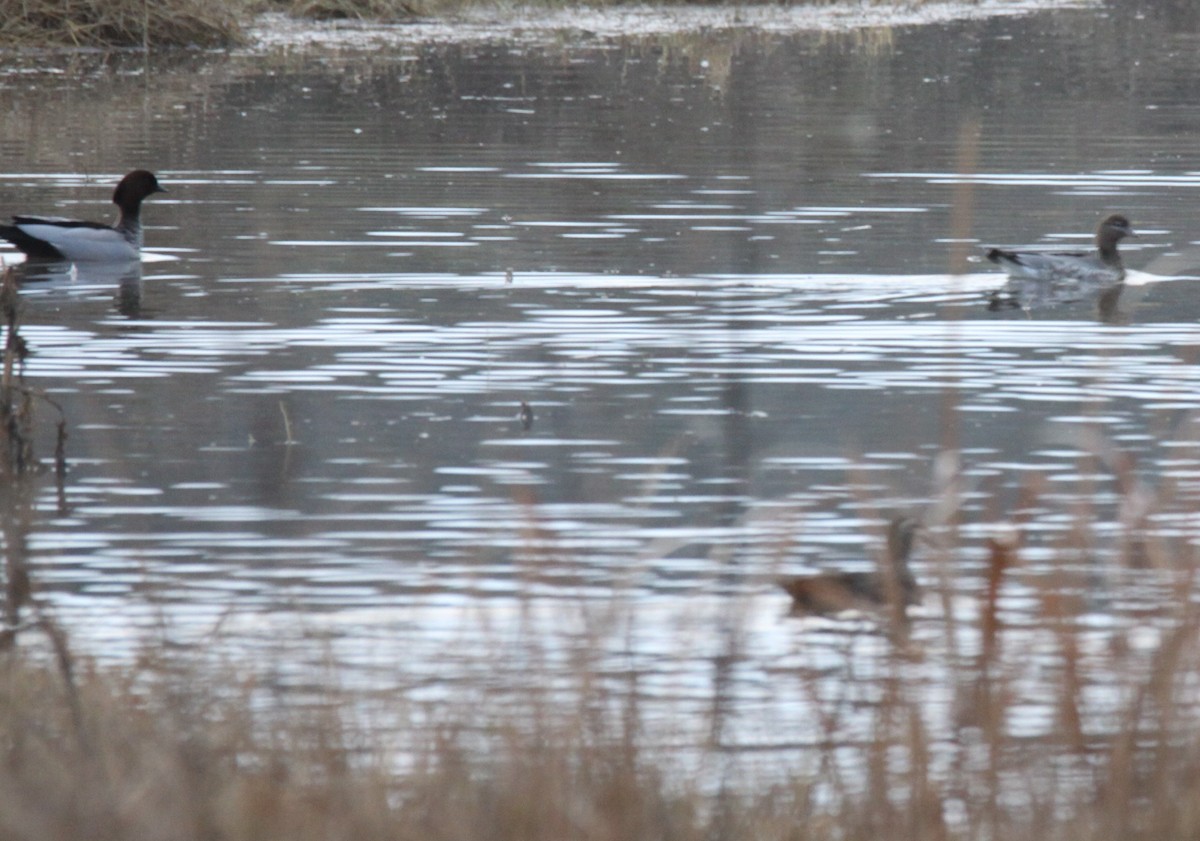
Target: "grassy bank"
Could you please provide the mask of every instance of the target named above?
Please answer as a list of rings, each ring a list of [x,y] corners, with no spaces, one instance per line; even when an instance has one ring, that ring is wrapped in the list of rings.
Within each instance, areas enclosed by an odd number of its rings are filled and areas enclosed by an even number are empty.
[[[245,7],[237,0],[104,0],[0,0],[0,46],[42,47],[47,46],[186,46],[209,47],[236,43],[240,38]]]
[[[192,47],[211,48],[237,45],[245,40],[246,27],[258,16],[267,12],[281,12],[294,17],[315,20],[360,20],[395,22],[447,16],[464,9],[497,4],[490,0],[0,0],[0,48],[89,47]],[[707,6],[716,4],[707,0],[669,0],[661,6]],[[533,0],[525,5],[550,9],[564,9],[563,0]],[[839,0],[793,0],[793,6],[833,6]],[[589,0],[575,5],[595,7],[620,6],[619,0]],[[893,3],[908,10],[929,1]]]
[[[408,19],[459,4],[457,0],[273,0],[0,0],[0,46],[149,47],[220,47],[241,43],[245,26],[256,14],[277,10],[306,19],[363,19],[389,21]]]

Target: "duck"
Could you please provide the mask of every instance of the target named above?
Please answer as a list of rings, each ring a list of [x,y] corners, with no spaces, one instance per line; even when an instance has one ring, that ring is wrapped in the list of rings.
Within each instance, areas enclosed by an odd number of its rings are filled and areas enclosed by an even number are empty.
[[[888,527],[886,567],[871,571],[844,571],[779,577],[775,583],[792,597],[791,614],[796,615],[812,614],[828,616],[852,610],[872,612],[891,606],[907,607],[921,602],[921,590],[908,565],[919,525],[916,519],[905,516],[893,518]]]
[[[1104,283],[1116,283],[1124,280],[1125,270],[1117,245],[1123,238],[1137,236],[1126,216],[1113,213],[1100,222],[1095,237],[1097,250],[1093,252],[1014,251],[992,248],[986,253],[986,259],[1003,267],[1012,278],[1051,281],[1074,281]]]
[[[139,260],[143,239],[140,213],[143,200],[156,193],[166,192],[152,172],[140,168],[126,174],[116,186],[112,200],[120,212],[115,225],[53,217],[19,215],[12,217],[12,225],[0,225],[0,238],[8,241],[31,259],[78,262],[105,261],[110,262]]]

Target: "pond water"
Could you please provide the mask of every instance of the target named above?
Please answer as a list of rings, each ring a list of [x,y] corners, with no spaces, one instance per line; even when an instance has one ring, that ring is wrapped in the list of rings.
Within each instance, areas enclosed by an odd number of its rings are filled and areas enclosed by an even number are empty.
[[[27,539],[36,592],[84,651],[129,658],[146,637],[237,653],[295,690],[329,679],[433,703],[485,689],[497,704],[535,673],[552,688],[581,663],[670,713],[686,740],[680,710],[723,711],[722,746],[758,749],[802,744],[821,735],[786,674],[866,675],[887,638],[871,630],[795,620],[771,580],[778,572],[851,567],[875,556],[887,517],[898,510],[923,513],[933,540],[915,555],[917,577],[947,589],[918,609],[912,635],[935,649],[944,605],[969,613],[984,589],[985,539],[998,524],[1019,520],[1026,542],[1003,605],[1011,624],[1038,633],[1037,581],[1066,573],[1098,653],[1116,636],[1143,639],[1167,578],[1161,560],[1190,559],[1199,537],[1200,302],[1194,288],[1200,232],[1199,14],[1184,2],[1128,4],[844,34],[723,32],[540,42],[417,43],[369,51],[300,49],[161,57],[76,55],[54,70],[16,62],[0,79],[3,209],[103,219],[113,181],[131,167],[152,167],[169,190],[146,205],[148,257],[139,272],[107,274],[92,267],[28,271],[22,281],[28,381],[62,405],[68,424],[66,486],[43,483]],[[1132,273],[1125,288],[1054,301],[1008,294],[1003,276],[978,260],[985,244],[1087,244],[1099,217],[1125,212],[1142,235],[1122,246]],[[1046,717],[1034,685],[1019,730],[1036,733]],[[917,679],[937,688],[951,665],[931,654]],[[50,456],[49,412],[38,452]]]

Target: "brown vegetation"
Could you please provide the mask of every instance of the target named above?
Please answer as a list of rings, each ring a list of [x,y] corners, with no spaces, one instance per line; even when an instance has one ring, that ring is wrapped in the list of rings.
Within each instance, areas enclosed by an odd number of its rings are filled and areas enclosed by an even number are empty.
[[[414,839],[528,841],[659,839],[663,841],[937,839],[1132,841],[1197,837],[1200,820],[1192,785],[1200,765],[1200,720],[1192,703],[1200,672],[1200,611],[1191,599],[1193,576],[1189,569],[1164,570],[1153,623],[1161,635],[1154,646],[1111,645],[1099,652],[1089,642],[1089,621],[1056,576],[1020,580],[1032,593],[1033,615],[1014,625],[1004,615],[1001,594],[1021,576],[1021,544],[1015,537],[987,542],[977,612],[967,625],[949,615],[920,615],[914,636],[880,636],[879,668],[857,676],[841,701],[829,702],[830,673],[779,669],[771,679],[820,721],[815,740],[772,749],[755,760],[762,775],[710,773],[734,758],[718,739],[684,746],[663,733],[675,726],[642,710],[635,684],[607,681],[586,642],[570,677],[535,674],[493,706],[489,679],[420,708],[399,691],[385,704],[388,729],[350,724],[382,706],[328,681],[324,696],[302,702],[265,692],[255,676],[150,642],[134,663],[104,668],[75,659],[64,633],[42,614],[0,658],[0,839],[238,840]],[[1022,731],[1024,694],[1033,685],[1045,723],[1039,736]],[[948,685],[931,687],[917,675],[941,656],[953,662]],[[717,734],[723,713],[716,703],[697,729]],[[548,640],[531,638],[529,662]],[[1037,637],[1039,658],[1020,649]],[[864,737],[846,738],[847,719]],[[739,668],[737,653],[722,668]]]
[[[281,12],[294,17],[321,20],[362,20],[392,23],[422,17],[446,16],[473,6],[486,6],[490,0],[0,0],[0,47],[101,47],[105,48],[224,47],[242,43],[245,28],[255,16],[267,12]],[[624,0],[583,0],[579,6],[620,6]],[[562,8],[562,0],[531,0],[527,5]],[[714,5],[718,0],[664,0],[681,5]],[[835,5],[839,0],[797,0],[808,5]],[[912,1],[897,5],[912,6]]]
[[[291,0],[286,5],[286,11],[293,16],[320,20],[329,19],[353,19],[391,21],[415,17],[423,13],[425,9],[437,5],[437,0],[414,0],[410,3],[405,0]]]
[[[179,46],[211,47],[236,43],[241,37],[240,8],[224,0],[92,0],[0,0],[0,45],[45,46],[144,46],[148,47]]]
[[[254,680],[190,671],[151,651],[138,666],[101,670],[9,651],[0,661],[0,837],[8,839],[316,839],[519,839],[523,841],[574,839],[780,839],[1093,839],[1107,841],[1196,837],[1200,823],[1192,786],[1200,761],[1200,728],[1179,706],[1197,675],[1197,613],[1180,603],[1178,620],[1139,678],[1113,690],[1120,698],[1107,736],[1086,732],[1086,670],[1067,616],[1058,617],[1063,668],[1048,685],[1060,708],[1056,734],[1032,741],[1007,734],[1014,676],[999,664],[1005,641],[995,617],[983,617],[992,633],[960,687],[953,739],[942,741],[927,728],[923,701],[897,683],[913,655],[896,650],[892,666],[873,688],[880,700],[871,714],[872,739],[858,746],[837,740],[793,749],[812,753],[811,773],[757,781],[743,777],[719,791],[679,778],[648,727],[621,699],[605,695],[580,673],[578,707],[552,712],[532,698],[528,707],[481,722],[478,710],[443,708],[437,724],[401,724],[401,755],[367,747],[373,738],[344,723],[357,699],[331,692],[323,705],[254,715]],[[995,546],[991,577],[1003,577],[1010,549]],[[858,756],[857,770],[846,773],[845,757]]]

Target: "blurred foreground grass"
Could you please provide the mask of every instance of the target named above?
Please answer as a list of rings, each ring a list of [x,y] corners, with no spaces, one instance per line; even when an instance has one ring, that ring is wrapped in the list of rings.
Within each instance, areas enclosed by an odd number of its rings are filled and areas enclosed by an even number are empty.
[[[1091,733],[1080,713],[1089,706],[1086,671],[1064,634],[1063,668],[1045,683],[1057,721],[1050,735],[1032,740],[1011,734],[1008,723],[1020,714],[1007,672],[984,658],[955,691],[958,720],[949,739],[935,738],[927,727],[929,698],[905,690],[898,680],[913,654],[897,644],[892,668],[864,688],[879,701],[868,709],[870,737],[859,744],[835,738],[770,754],[808,753],[807,771],[737,777],[717,787],[679,773],[652,722],[641,719],[631,698],[602,690],[584,668],[574,676],[577,704],[547,707],[531,687],[529,703],[491,714],[449,697],[430,715],[406,716],[404,699],[396,697],[399,725],[389,734],[352,725],[358,697],[331,687],[320,704],[263,706],[253,674],[191,669],[172,651],[148,649],[135,665],[103,667],[72,660],[68,645],[54,645],[60,657],[40,657],[12,648],[0,654],[0,839],[62,839],[247,839],[414,839],[532,841],[647,839],[790,841],[797,839],[1085,839],[1127,841],[1195,838],[1200,831],[1200,801],[1194,794],[1200,763],[1200,731],[1193,715],[1199,672],[1195,610],[1185,607],[1140,678],[1115,689],[1107,731]],[[720,748],[702,745],[715,765],[722,762]],[[1002,648],[1002,630],[984,648]]]

